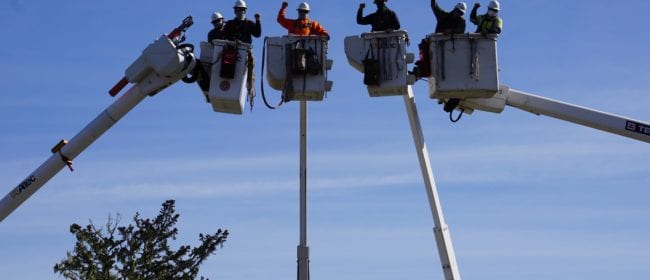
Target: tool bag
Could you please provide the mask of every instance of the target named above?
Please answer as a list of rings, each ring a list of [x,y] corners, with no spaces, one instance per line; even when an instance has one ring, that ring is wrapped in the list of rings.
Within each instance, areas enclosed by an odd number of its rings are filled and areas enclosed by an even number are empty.
[[[238,58],[238,52],[236,46],[229,45],[223,48],[222,57],[220,73],[221,78],[231,79],[235,79],[235,71]]]
[[[380,86],[380,65],[379,60],[375,58],[374,52],[372,49],[372,45],[370,45],[365,58],[362,62],[364,67],[364,84],[370,86]]]
[[[295,75],[302,75],[306,73],[307,72],[308,64],[308,50],[305,49],[300,47],[297,47],[293,49],[292,54],[291,72]]]

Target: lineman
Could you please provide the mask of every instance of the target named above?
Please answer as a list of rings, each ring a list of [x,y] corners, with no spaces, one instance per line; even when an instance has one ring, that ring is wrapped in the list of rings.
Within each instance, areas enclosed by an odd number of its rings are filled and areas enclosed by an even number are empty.
[[[380,31],[391,31],[400,29],[400,23],[398,18],[395,12],[386,7],[387,0],[374,0],[374,4],[378,7],[376,12],[363,17],[363,10],[365,7],[365,3],[361,3],[357,12],[357,23],[360,25],[366,25],[370,24],[372,27],[371,32]]]
[[[216,12],[212,14],[211,19],[211,23],[212,23],[214,27],[208,34],[208,42],[212,42],[212,40],[217,39],[225,39],[224,23],[224,19],[222,15],[218,12]]]
[[[252,44],[252,37],[259,38],[261,35],[261,27],[260,14],[256,13],[255,16],[255,22],[246,19],[246,14],[247,6],[245,1],[241,0],[237,0],[233,8],[236,16],[234,19],[227,21],[224,29],[226,38],[228,40],[242,42]],[[247,87],[251,105],[255,94],[253,86],[254,80],[254,58],[251,50],[249,48],[247,63]]]
[[[476,33],[489,34],[500,34],[502,30],[503,24],[502,18],[498,17],[498,13],[500,10],[500,5],[498,1],[490,1],[488,7],[488,11],[486,14],[477,16],[477,11],[480,6],[480,3],[475,3],[470,15],[470,21],[476,25],[477,25]]]
[[[437,23],[435,31],[436,33],[453,34],[461,34],[465,32],[466,24],[465,18],[463,17],[466,11],[467,5],[463,2],[459,2],[451,12],[447,12],[440,8],[435,0],[431,0],[431,7],[435,16],[437,20]]]
[[[284,1],[282,4],[281,8],[278,13],[277,22],[282,26],[287,29],[289,34],[305,36],[312,35],[325,36],[329,37],[328,33],[316,20],[309,19],[308,14],[310,11],[310,7],[308,3],[304,2],[300,4],[297,9],[298,15],[298,19],[286,19],[286,9],[288,6],[288,2]]]
[[[247,19],[246,14],[247,6],[244,0],[237,0],[233,8],[236,17],[226,23],[225,29],[226,39],[234,41],[239,41],[251,44],[252,42],[252,37],[259,38],[261,35],[261,27],[260,14],[255,14],[255,22]]]

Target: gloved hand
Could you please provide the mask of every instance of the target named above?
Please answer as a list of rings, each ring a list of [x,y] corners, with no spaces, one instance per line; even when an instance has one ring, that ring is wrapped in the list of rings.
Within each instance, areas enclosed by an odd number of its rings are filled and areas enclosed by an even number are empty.
[[[260,21],[261,15],[258,13],[257,13],[253,16],[255,16],[256,21]]]
[[[287,1],[284,1],[282,4],[282,8],[287,8],[289,4]]]
[[[474,6],[474,8],[478,8],[482,5],[479,3],[475,3]]]
[[[359,9],[364,9],[365,7],[365,3],[361,3],[359,6]]]

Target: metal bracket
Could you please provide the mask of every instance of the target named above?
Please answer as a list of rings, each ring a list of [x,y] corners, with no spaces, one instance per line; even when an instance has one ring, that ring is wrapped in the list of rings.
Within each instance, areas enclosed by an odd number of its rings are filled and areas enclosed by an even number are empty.
[[[71,159],[70,159],[61,152],[61,150],[68,142],[67,140],[63,139],[54,146],[51,150],[51,151],[54,155],[58,153],[61,158],[66,165],[70,170],[72,173],[74,170],[72,166],[73,163]]]

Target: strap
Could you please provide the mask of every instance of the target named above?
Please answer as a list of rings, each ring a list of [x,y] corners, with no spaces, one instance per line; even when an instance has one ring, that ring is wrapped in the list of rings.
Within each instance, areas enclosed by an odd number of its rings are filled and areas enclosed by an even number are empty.
[[[310,19],[309,19],[307,24],[304,27],[310,28],[309,29],[311,34],[313,23],[314,22]],[[303,27],[299,23],[299,19],[298,21],[297,19],[293,21],[293,25],[294,29],[301,27]]]
[[[366,54],[365,59],[366,59],[370,58],[375,59],[374,51],[373,48],[372,41],[370,41],[368,50]]]

